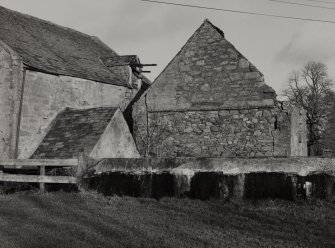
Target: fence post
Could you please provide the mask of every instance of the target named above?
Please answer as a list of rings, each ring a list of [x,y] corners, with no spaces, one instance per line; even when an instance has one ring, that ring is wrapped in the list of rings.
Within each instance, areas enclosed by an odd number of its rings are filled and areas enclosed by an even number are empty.
[[[45,184],[44,182],[40,182],[39,184],[40,190],[43,194],[45,191]],[[40,166],[40,176],[45,176],[45,166]]]
[[[77,182],[78,189],[81,191],[85,191],[87,188],[87,180],[84,179],[85,175],[87,175],[88,170],[96,164],[98,162],[94,159],[90,158],[88,154],[86,153],[81,153],[78,158],[78,165],[76,174]]]
[[[82,153],[81,153],[78,158],[78,164],[76,174],[77,177],[81,177],[86,169],[87,165],[86,166],[87,161],[87,157],[86,154]]]

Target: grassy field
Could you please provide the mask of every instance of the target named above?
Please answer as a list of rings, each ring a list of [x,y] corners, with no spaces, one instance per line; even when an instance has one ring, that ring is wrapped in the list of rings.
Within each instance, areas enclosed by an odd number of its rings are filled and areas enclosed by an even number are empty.
[[[234,202],[227,203],[220,201],[203,201],[184,199],[171,199],[167,198],[159,200],[112,197],[108,198],[92,194],[78,194],[55,193],[46,195],[32,194],[17,194],[0,196],[0,248],[13,247],[35,248],[42,247],[187,247],[335,247],[335,204],[322,202],[312,203],[295,203],[283,201]]]

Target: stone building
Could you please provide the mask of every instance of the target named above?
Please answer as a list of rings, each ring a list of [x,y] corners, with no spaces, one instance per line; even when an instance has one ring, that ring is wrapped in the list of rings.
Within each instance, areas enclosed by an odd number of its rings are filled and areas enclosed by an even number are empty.
[[[0,125],[0,158],[29,158],[36,150],[40,145],[51,128],[53,121],[65,108],[88,109],[106,107],[114,109],[119,107],[122,112],[130,109],[128,104],[140,95],[150,82],[142,77],[139,71],[131,65],[132,60],[139,62],[136,56],[120,56],[97,38],[82,33],[69,28],[63,27],[49,22],[0,7]],[[58,150],[67,142],[59,141],[54,147],[44,148],[44,151]],[[129,156],[136,157],[136,153],[131,155],[125,149],[124,154],[117,153],[119,157]],[[90,124],[88,119],[79,117],[82,126]],[[64,131],[73,129],[74,125],[69,122]],[[109,119],[103,122],[107,125],[115,118],[111,115]],[[128,126],[123,129],[128,140]],[[106,126],[102,126],[99,131],[104,131]],[[132,141],[128,144],[132,148]],[[123,118],[121,114],[117,118]],[[44,152],[45,157],[49,155]]]
[[[275,91],[269,86],[265,84],[262,73],[241,54],[225,37],[224,33],[206,19],[157,78],[148,90],[135,105],[133,110],[135,140],[142,156],[175,157],[248,157],[299,156],[307,154],[306,149],[306,129],[303,113],[293,108],[287,107],[277,101]]]

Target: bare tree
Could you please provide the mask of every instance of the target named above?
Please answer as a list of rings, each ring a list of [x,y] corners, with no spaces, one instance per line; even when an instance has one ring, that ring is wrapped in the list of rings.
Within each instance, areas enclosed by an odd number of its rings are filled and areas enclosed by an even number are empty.
[[[166,123],[157,121],[158,120],[151,120],[148,124],[144,123],[141,123],[143,128],[141,129],[143,130],[138,130],[138,135],[143,158],[144,157],[149,157],[151,156],[160,157],[160,153],[162,152],[164,144],[164,140],[166,136],[169,131],[168,126]]]
[[[310,156],[316,155],[319,148],[319,142],[322,137],[330,113],[334,107],[334,94],[331,89],[332,81],[329,77],[327,72],[327,68],[325,64],[318,62],[309,62],[299,71],[293,71],[290,75],[287,88],[283,90],[283,95],[287,97],[292,103],[306,110],[307,116],[308,138],[308,148]]]

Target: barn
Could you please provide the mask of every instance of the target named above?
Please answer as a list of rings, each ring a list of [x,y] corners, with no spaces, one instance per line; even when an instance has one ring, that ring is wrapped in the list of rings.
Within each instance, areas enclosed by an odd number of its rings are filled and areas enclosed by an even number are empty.
[[[263,74],[227,40],[223,31],[206,19],[157,78],[148,90],[135,105],[133,113],[135,139],[142,156],[165,157],[248,157],[303,156],[307,155],[306,144],[306,126],[303,113],[299,110],[278,101],[274,90],[265,83]]]
[[[136,66],[140,63],[137,56],[121,56],[111,49],[98,38],[43,20],[4,8],[0,6],[0,150],[0,158],[30,158],[36,151],[51,130],[59,114],[70,108],[78,110],[71,112],[75,115],[82,109],[96,109],[105,108],[116,114],[118,120],[124,116],[132,116],[126,113],[131,109],[130,103],[139,96],[150,83],[140,72]],[[54,147],[44,147],[44,151],[51,151],[59,149],[61,144],[66,144],[65,139],[57,144],[50,142],[49,146],[57,145]],[[123,130],[128,140],[131,135],[127,124],[131,125],[131,118],[121,122],[126,125]],[[78,122],[66,122],[68,127],[61,129],[75,134],[74,125],[78,125]],[[79,116],[80,125],[87,126],[90,120]],[[137,151],[130,155],[125,150],[124,154],[118,153],[119,157],[138,155]],[[130,151],[135,151],[133,141],[129,140]],[[115,116],[110,114],[105,124],[109,124]],[[53,154],[44,153],[47,158]],[[96,113],[98,117],[101,110]],[[110,152],[104,153],[112,156]],[[137,65],[133,66],[135,60]]]

